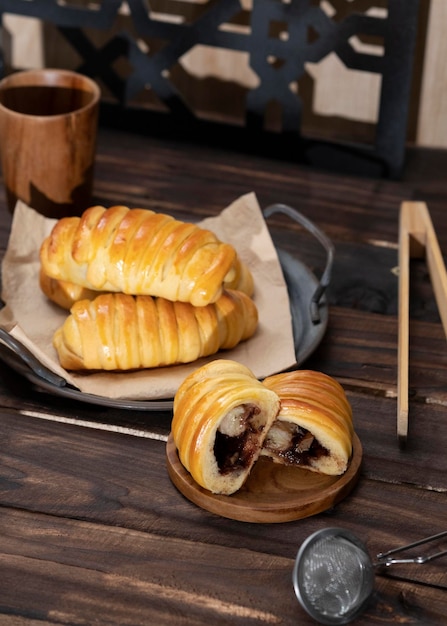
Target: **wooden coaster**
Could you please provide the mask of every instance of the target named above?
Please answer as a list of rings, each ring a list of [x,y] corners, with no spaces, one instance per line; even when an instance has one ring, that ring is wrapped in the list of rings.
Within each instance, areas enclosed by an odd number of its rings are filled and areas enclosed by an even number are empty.
[[[193,503],[208,511],[234,520],[258,523],[287,522],[311,516],[333,507],[350,493],[359,478],[362,458],[362,447],[358,436],[354,433],[353,444],[353,454],[348,468],[342,476],[328,476],[306,470],[281,465],[261,457],[256,463],[247,481],[239,491],[229,496],[214,494],[198,485],[180,462],[172,435],[170,434],[167,443],[166,451],[168,472],[171,480],[178,490]]]

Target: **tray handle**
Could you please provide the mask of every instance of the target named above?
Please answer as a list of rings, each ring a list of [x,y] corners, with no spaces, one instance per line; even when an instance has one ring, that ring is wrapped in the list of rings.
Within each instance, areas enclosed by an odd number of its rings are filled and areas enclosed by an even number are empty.
[[[310,306],[310,312],[312,323],[317,324],[321,322],[319,306],[320,301],[330,281],[334,256],[334,247],[330,239],[315,224],[302,214],[295,209],[285,204],[277,203],[266,207],[263,211],[264,217],[267,218],[276,213],[283,213],[302,226],[311,234],[313,235],[324,248],[326,252],[326,262],[324,270],[321,276],[317,287],[311,299]]]
[[[62,387],[66,385],[66,380],[47,368],[19,341],[4,329],[0,327],[0,341],[3,343],[15,354],[39,377],[45,380],[49,383],[58,387]]]

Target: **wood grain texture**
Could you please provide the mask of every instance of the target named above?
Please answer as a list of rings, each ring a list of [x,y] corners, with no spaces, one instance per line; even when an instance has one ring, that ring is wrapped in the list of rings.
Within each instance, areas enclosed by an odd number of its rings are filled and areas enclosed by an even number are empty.
[[[400,202],[414,199],[427,202],[442,252],[447,251],[446,202],[447,198],[446,153],[409,151],[406,173],[402,181],[379,181],[333,175],[284,162],[104,129],[100,129],[95,184],[95,201],[106,206],[117,202],[167,211],[182,219],[216,214],[237,197],[254,189],[262,207],[277,201],[292,205],[318,224],[334,242],[336,252],[329,299],[329,325],[323,341],[305,365],[335,377],[343,385],[353,409],[354,426],[363,448],[361,474],[351,493],[329,509],[312,516],[283,523],[239,522],[199,508],[180,493],[170,480],[166,463],[166,440],[170,430],[171,412],[126,411],[70,401],[43,393],[0,362],[0,570],[1,579],[0,624],[27,626],[38,624],[183,625],[271,624],[312,626],[313,622],[301,609],[292,591],[292,567],[298,547],[312,532],[328,526],[343,526],[363,540],[372,555],[445,530],[447,507],[447,429],[445,421],[447,362],[444,334],[425,261],[416,259],[411,269],[409,398],[411,414],[407,447],[401,451],[396,443],[397,363],[397,251]],[[425,566],[408,565],[376,574],[376,591],[365,613],[355,622],[362,626],[405,623],[421,626],[445,624],[447,576],[444,559]],[[321,249],[285,217],[276,216],[269,221],[275,243],[305,261],[317,274],[323,264]],[[10,220],[4,197],[0,196],[0,251],[6,249]]]
[[[301,469],[278,465],[267,459],[260,458],[253,468],[248,479],[239,491],[230,497],[214,494],[199,486],[180,462],[172,435],[169,435],[166,451],[168,473],[173,483],[182,494],[197,505],[209,511],[238,521],[258,523],[276,523],[287,522],[315,515],[333,507],[351,492],[357,482],[360,475],[362,456],[362,447],[358,437],[354,436],[352,457],[347,470],[342,476],[328,476]]]
[[[5,581],[2,610],[31,617],[37,609],[41,618],[67,620],[69,614],[89,624],[95,618],[99,623],[118,624],[125,623],[144,624],[148,618],[163,625],[178,616],[187,623],[248,623],[249,618],[255,623],[308,623],[294,600],[290,587],[291,571],[298,546],[311,532],[328,525],[343,525],[359,535],[372,553],[419,538],[422,527],[433,533],[444,528],[443,494],[421,490],[418,507],[414,507],[414,490],[409,486],[383,483],[378,491],[377,481],[362,477],[353,494],[330,511],[314,517],[285,524],[250,524],[229,520],[200,509],[182,497],[171,484],[163,466],[164,443],[143,441],[113,433],[104,433],[17,416],[2,414],[1,438],[7,446],[0,458],[2,516],[0,522],[1,569]],[[381,578],[369,617],[359,623],[375,624],[379,619],[384,606],[392,622],[404,614],[422,624],[435,608],[427,599],[434,597],[443,610],[439,590],[447,587],[445,569],[440,562],[428,568],[400,567],[395,583]],[[438,591],[418,588],[421,584],[436,584]],[[401,602],[406,592],[411,602]],[[402,510],[407,512],[402,527]]]
[[[392,456],[392,441],[387,451],[383,443],[387,433],[377,435],[376,441],[365,447],[364,463],[359,483],[350,496],[322,515],[284,525],[260,525],[227,520],[199,508],[183,497],[171,483],[165,465],[165,442],[53,423],[3,411],[0,436],[4,446],[1,457],[1,501],[3,506],[28,509],[51,515],[94,521],[144,532],[148,531],[180,537],[191,534],[195,537],[209,533],[199,526],[206,525],[218,529],[219,540],[237,546],[239,532],[254,547],[258,538],[272,537],[273,544],[260,542],[259,549],[286,555],[291,545],[276,543],[283,536],[291,538],[298,531],[296,542],[305,538],[300,533],[328,522],[345,522],[349,524],[365,525],[364,538],[367,534],[373,550],[381,548],[377,543],[396,544],[412,541],[426,515],[429,534],[442,527],[445,503],[444,489],[427,487],[421,479],[418,491],[421,506],[410,507],[415,477],[423,472],[429,454],[413,455],[419,466],[404,480],[391,471],[406,462],[399,450]],[[408,511],[405,529],[398,522],[403,511]],[[380,531],[380,518],[385,512],[384,525]],[[383,468],[387,455],[391,456],[388,467]],[[360,432],[366,440],[367,434],[364,426]],[[374,494],[377,482],[382,486]],[[370,422],[378,422],[373,414]],[[381,500],[383,505],[374,510]],[[369,499],[372,506],[365,505]]]
[[[399,286],[398,295],[399,299],[398,314],[398,379],[397,390],[398,394],[397,421],[397,432],[400,443],[405,446],[407,440],[409,411],[408,406],[409,352],[410,267],[410,258],[425,258],[445,335],[447,330],[447,276],[442,254],[426,203],[420,202],[403,202],[400,211],[399,236]]]
[[[48,69],[18,72],[4,78],[0,87],[0,151],[3,179],[7,194],[9,207],[12,213],[18,198],[48,217],[60,217],[82,211],[91,203],[96,142],[96,136],[100,91],[96,83],[85,76],[74,72]],[[26,149],[24,149],[24,137],[26,137]]]
[[[37,514],[34,518],[20,511],[4,509],[0,525],[1,530],[0,547],[4,577],[2,588],[2,606],[5,617],[0,619],[3,624],[30,623],[50,624],[91,623],[109,626],[146,623],[192,625],[211,623],[218,625],[230,624],[278,624],[286,626],[309,622],[290,591],[284,594],[282,590],[290,588],[290,576],[294,555],[284,557],[256,552],[239,547],[229,548],[203,542],[165,538],[162,543],[156,535]],[[413,623],[442,624],[443,589],[415,587],[405,581],[378,578],[374,595],[364,619],[370,624],[398,623],[400,615],[406,615]],[[229,572],[229,582],[222,586],[222,575]],[[20,597],[15,591],[21,589]]]

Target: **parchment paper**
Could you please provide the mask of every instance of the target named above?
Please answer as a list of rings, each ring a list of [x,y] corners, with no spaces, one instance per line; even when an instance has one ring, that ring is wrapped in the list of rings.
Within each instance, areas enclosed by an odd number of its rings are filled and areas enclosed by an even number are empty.
[[[188,364],[123,373],[107,372],[81,374],[66,371],[60,367],[52,342],[53,333],[63,322],[68,313],[50,302],[40,290],[38,279],[40,265],[39,258],[40,245],[55,224],[55,220],[45,218],[20,201],[15,208],[8,248],[2,266],[2,298],[6,305],[0,312],[0,325],[25,345],[42,363],[81,391],[115,399],[150,400],[172,398],[184,378],[202,364],[216,358],[228,358],[246,364],[259,379],[294,365],[296,361],[293,342],[292,325],[287,290],[275,248],[255,195],[250,193],[239,198],[217,216],[203,220],[200,224],[216,233],[221,240],[233,244],[242,259],[252,271],[255,283],[254,299],[259,313],[259,326],[254,336],[233,349]]]

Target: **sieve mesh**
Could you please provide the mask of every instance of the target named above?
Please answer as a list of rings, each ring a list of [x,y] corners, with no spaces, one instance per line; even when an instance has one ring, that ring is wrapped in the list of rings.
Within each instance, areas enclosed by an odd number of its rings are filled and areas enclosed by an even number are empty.
[[[396,564],[413,563],[422,564],[447,555],[447,550],[439,550],[426,555],[407,558],[396,558],[392,555],[442,538],[447,535],[445,531],[395,549],[379,553],[375,565],[371,561],[365,546],[358,538],[349,531],[339,528],[328,528],[317,531],[303,542],[296,557],[293,573],[293,581],[296,595],[300,603],[312,617],[321,623],[331,626],[345,624],[355,618],[364,608],[374,589],[374,568],[379,565],[387,566]]]
[[[303,601],[311,608],[313,613],[322,617],[334,618],[334,623],[342,623],[342,618],[348,618],[359,609],[370,596],[374,582],[374,576],[369,558],[366,552],[343,536],[323,536],[310,545],[307,551],[303,554],[299,567],[299,584]]]

